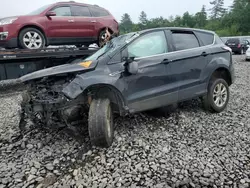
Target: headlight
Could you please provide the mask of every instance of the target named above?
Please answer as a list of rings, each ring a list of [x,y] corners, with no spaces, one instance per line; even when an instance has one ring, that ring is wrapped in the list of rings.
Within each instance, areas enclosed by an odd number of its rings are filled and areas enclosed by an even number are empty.
[[[1,25],[5,25],[12,24],[17,18],[18,17],[13,17],[11,18],[7,18],[0,20],[0,27]]]

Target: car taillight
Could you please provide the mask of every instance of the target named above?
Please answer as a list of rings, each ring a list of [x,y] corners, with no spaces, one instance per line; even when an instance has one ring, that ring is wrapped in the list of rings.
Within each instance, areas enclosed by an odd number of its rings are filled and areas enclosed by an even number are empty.
[[[238,48],[242,47],[241,46],[241,44],[238,44]]]
[[[222,47],[223,49],[228,51],[232,52],[232,49],[230,47],[226,46]]]

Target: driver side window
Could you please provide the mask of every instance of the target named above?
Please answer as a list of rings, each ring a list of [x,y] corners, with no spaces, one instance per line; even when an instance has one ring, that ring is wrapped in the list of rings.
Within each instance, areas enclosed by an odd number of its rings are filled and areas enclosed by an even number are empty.
[[[150,56],[162,54],[168,52],[166,38],[164,32],[165,31],[157,31],[159,32],[154,32],[147,34],[144,35],[133,42],[128,46],[128,53],[129,57],[133,57],[137,58]]]
[[[69,6],[64,6],[62,7],[58,7],[54,9],[53,8],[53,12],[57,13],[56,14],[56,16],[71,16],[72,14],[71,15],[71,10]]]

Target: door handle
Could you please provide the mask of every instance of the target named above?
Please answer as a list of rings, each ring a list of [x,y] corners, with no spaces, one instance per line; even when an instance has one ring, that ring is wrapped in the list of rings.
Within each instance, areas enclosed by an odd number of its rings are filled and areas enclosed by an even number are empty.
[[[164,64],[170,64],[168,63],[172,62],[172,60],[166,59],[165,59],[161,62]]]
[[[74,22],[74,20],[68,20],[68,22]]]
[[[202,55],[203,56],[207,56],[209,54],[206,52],[202,52],[201,56]]]
[[[91,23],[96,23],[96,20],[92,20]]]

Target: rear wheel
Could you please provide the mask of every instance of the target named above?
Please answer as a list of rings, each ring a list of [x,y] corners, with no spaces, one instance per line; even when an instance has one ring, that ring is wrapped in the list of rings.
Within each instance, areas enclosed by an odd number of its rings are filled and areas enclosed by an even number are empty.
[[[19,44],[21,48],[26,49],[40,49],[45,47],[45,38],[43,34],[37,29],[33,28],[26,28],[22,30],[19,35]]]
[[[108,147],[112,145],[113,140],[114,136],[113,121],[113,114],[111,106],[111,103],[109,99],[94,99],[91,103],[89,111],[89,117],[88,122],[89,130],[89,134],[92,145],[94,145],[98,147]]]
[[[230,94],[229,92],[229,88],[227,83],[224,79],[220,78],[213,78],[210,82],[209,86],[208,87],[208,91],[207,95],[202,98],[203,105],[205,109],[210,111],[213,112],[219,113],[223,111],[226,107],[228,103]]]
[[[242,56],[244,53],[244,49],[242,47],[240,53]]]
[[[104,30],[102,30],[99,35],[98,40],[98,45],[99,47],[103,47],[105,44],[105,39],[106,35],[105,37],[106,31]]]

